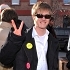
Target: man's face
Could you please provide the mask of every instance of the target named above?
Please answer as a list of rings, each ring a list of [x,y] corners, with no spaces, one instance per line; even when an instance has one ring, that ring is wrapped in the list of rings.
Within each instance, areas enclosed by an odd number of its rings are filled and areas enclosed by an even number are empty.
[[[47,29],[46,28],[49,23],[51,16],[49,11],[47,10],[38,10],[36,16],[33,16],[34,20],[33,18],[35,26],[36,27],[43,29]]]

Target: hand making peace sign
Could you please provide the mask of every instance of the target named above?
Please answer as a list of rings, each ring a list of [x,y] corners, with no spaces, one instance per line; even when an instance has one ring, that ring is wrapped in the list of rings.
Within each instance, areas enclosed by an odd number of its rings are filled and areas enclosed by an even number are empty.
[[[13,33],[19,36],[21,36],[21,32],[23,27],[23,23],[24,25],[23,20],[21,23],[18,29],[17,28],[15,23],[13,19],[12,21],[11,19],[12,25],[14,29]]]

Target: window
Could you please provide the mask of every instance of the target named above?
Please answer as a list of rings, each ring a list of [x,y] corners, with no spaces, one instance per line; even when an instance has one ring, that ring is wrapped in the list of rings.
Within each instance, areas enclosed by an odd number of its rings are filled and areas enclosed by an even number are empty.
[[[63,0],[64,5],[70,5],[70,0]]]
[[[36,0],[30,0],[30,5],[32,5],[36,3],[38,1]]]
[[[12,0],[12,5],[19,5],[20,3],[19,2],[21,1],[17,0]]]

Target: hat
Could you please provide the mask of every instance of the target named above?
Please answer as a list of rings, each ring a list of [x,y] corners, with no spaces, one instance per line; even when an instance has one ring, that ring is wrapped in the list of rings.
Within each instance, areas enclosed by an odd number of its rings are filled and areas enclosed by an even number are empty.
[[[0,7],[0,13],[3,9],[10,8],[7,4],[6,4],[1,4]]]

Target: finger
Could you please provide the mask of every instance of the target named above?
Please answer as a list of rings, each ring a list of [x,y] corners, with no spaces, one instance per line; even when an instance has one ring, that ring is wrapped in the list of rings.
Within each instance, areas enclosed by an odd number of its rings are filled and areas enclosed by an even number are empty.
[[[11,20],[13,28],[16,30],[17,28],[15,24],[14,20]]]
[[[24,22],[23,24],[23,20],[20,25],[19,30],[22,30],[23,26]]]

